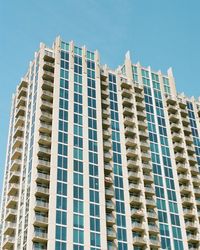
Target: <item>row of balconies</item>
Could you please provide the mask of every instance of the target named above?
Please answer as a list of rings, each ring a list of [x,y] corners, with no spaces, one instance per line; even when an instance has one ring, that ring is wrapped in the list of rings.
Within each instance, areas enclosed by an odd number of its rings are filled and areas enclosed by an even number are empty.
[[[110,117],[108,106],[109,108],[109,102],[108,98],[109,94],[108,90],[107,75],[104,74],[100,76],[103,81],[101,81],[102,91],[101,89],[102,101],[102,114],[103,122],[102,120],[103,132],[103,136],[104,160],[105,180],[105,185],[106,211],[107,235],[107,239],[108,241],[112,241],[117,238],[116,237],[116,230],[112,227],[115,223],[115,218],[112,212],[115,210],[115,205],[113,201],[114,195],[115,195],[114,190],[112,186],[113,185],[112,170],[112,166],[110,162],[112,159],[112,153],[111,149],[112,147],[112,143],[110,137],[111,137],[110,122],[109,115]]]
[[[23,128],[25,118],[24,117],[26,109],[25,107],[26,101],[27,86],[27,82],[22,83],[19,88],[18,100],[17,105],[16,113],[16,117],[14,135],[13,146],[12,148],[13,150],[11,158],[12,161],[10,171],[11,169],[11,174],[9,179],[9,183],[13,183],[9,185],[8,195],[16,195],[18,192],[19,188],[19,184],[20,174],[19,170],[20,170],[22,154],[23,152],[22,147],[23,143],[24,127]],[[7,206],[11,206],[16,205],[16,201],[12,202],[12,200],[10,200]]]

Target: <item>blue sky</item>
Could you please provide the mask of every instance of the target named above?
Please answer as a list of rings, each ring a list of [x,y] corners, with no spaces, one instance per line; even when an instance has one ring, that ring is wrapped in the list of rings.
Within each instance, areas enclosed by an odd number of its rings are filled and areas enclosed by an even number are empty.
[[[0,16],[0,67],[1,71],[0,78],[0,155],[0,192],[2,185],[6,148],[11,100],[11,96],[21,78],[26,72],[29,62],[33,57],[34,51],[37,50],[41,41],[47,43],[50,47],[56,36],[60,35],[65,41],[74,40],[77,45],[85,45],[91,50],[99,49],[101,59],[101,64],[105,63],[114,68],[123,63],[125,51],[130,50],[134,62],[140,61],[142,65],[146,66],[150,65],[155,71],[160,69],[165,73],[169,67],[173,66],[178,92],[184,91],[189,96],[200,96],[200,85],[198,75],[200,68],[200,17],[199,13],[200,5],[200,0],[150,0],[75,0],[71,1],[67,0],[61,0],[57,1],[51,0],[20,0],[18,1],[10,0],[8,1],[1,1]]]

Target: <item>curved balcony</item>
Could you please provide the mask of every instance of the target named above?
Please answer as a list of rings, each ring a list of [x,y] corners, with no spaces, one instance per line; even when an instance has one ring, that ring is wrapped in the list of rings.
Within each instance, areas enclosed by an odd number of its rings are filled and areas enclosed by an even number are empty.
[[[127,126],[126,128],[125,126],[125,135],[127,136],[131,136],[131,137],[135,135],[137,133],[136,128],[131,127]]]
[[[20,99],[22,97],[26,97],[27,95],[27,88],[25,87],[23,87],[19,89],[17,98]]]
[[[53,92],[54,85],[53,82],[45,80],[43,80],[42,85],[42,89],[48,91]]]
[[[38,242],[42,243],[47,242],[47,238],[48,236],[46,232],[35,231],[34,233],[33,240],[32,238],[33,242]]]
[[[133,221],[132,224],[132,230],[137,231],[143,231],[144,229],[144,224],[141,222]]]
[[[14,184],[9,184],[8,191],[8,195],[11,196],[9,195],[13,196],[16,196],[17,192],[18,193],[20,185],[19,187],[19,184],[13,183]]]
[[[15,120],[15,129],[18,127],[23,127],[24,126],[25,118],[26,117],[20,116]]]
[[[114,214],[108,213],[110,214],[106,214],[106,221],[107,225],[110,225],[111,226],[115,224],[116,223],[115,218],[113,215]]]
[[[102,99],[101,104],[102,102],[102,107],[103,109],[107,109],[109,106],[109,100],[107,99]]]
[[[41,227],[47,227],[48,225],[48,217],[46,217],[39,215],[36,214],[34,218],[34,223],[32,223],[36,226]]]
[[[131,192],[136,191],[140,191],[141,189],[141,185],[138,183],[129,183],[129,191]]]
[[[12,196],[11,195],[8,199],[6,206],[6,208],[10,208],[13,209],[17,207],[18,199],[18,197]]]
[[[17,210],[15,209],[13,209],[9,208],[9,210],[8,208],[6,212],[6,216],[5,220],[7,221],[14,222],[16,218],[17,214]]]
[[[40,146],[38,150],[38,156],[41,157],[46,157],[50,158],[51,154],[51,149],[48,147],[44,147]]]
[[[48,81],[53,82],[54,80],[54,73],[51,72],[46,70],[43,70],[43,79]]]
[[[44,111],[41,111],[40,120],[40,121],[50,123],[52,122],[52,114],[48,112]]]
[[[107,227],[107,239],[112,241],[112,240],[116,239],[116,231],[111,227]]]
[[[130,169],[135,168],[139,168],[140,164],[141,163],[137,160],[128,159],[127,162],[127,167]]]
[[[109,152],[105,152],[104,155],[104,161],[106,162],[110,162],[112,160],[112,156],[111,152],[107,151]]]
[[[13,160],[21,158],[22,156],[23,151],[21,147],[16,147],[15,149],[14,147],[13,153],[11,159]]]
[[[50,169],[50,161],[40,160],[38,160],[37,165],[37,167],[38,169],[44,171],[42,170],[46,171],[49,171]]]
[[[134,126],[135,124],[135,119],[133,117],[131,118],[127,116],[125,116],[124,119],[124,124],[127,126]]]
[[[124,116],[132,117],[134,113],[134,112],[133,108],[125,107],[124,106],[123,111]]]
[[[140,196],[132,195],[130,197],[130,204],[132,205],[136,204],[134,205],[142,204],[143,201],[142,200]]]
[[[104,171],[108,173],[112,172],[113,169],[111,164],[107,163],[105,164],[104,165]]]
[[[3,243],[3,249],[4,249],[8,250],[13,249],[15,242],[15,237],[13,236],[6,236]]]
[[[144,95],[140,92],[135,92],[135,97],[137,102],[138,100],[138,102],[144,100]]]
[[[20,177],[20,172],[18,171],[13,171],[12,173],[11,171],[10,180],[9,178],[9,183],[19,183]]]
[[[47,212],[49,208],[49,203],[41,200],[36,200],[35,205],[35,210],[43,212]]]
[[[128,148],[126,151],[126,153],[127,157],[131,157],[129,158],[133,157],[133,158],[137,156],[138,154],[138,150],[135,148]]]
[[[120,80],[121,88],[128,89],[129,90],[132,86],[128,81],[128,80],[124,78],[120,78]]]
[[[128,147],[135,147],[137,145],[137,141],[136,138],[132,138],[128,137],[125,139],[125,145]]]
[[[52,72],[54,71],[54,62],[48,62],[44,60],[44,62],[43,69],[48,70]]]
[[[49,188],[45,187],[37,186],[36,189],[35,195],[41,197],[48,197],[49,195]]]
[[[9,235],[12,236],[15,232],[17,225],[16,223],[8,222],[6,222],[5,227],[4,233],[5,235]]]
[[[132,171],[128,171],[128,176],[129,180],[137,180],[141,179],[141,175],[140,172]]]
[[[122,96],[124,97],[131,98],[132,96],[132,95],[131,91],[124,88],[123,90],[122,88]]]
[[[46,173],[37,172],[39,173],[37,173],[36,182],[41,183],[46,183],[44,184],[49,183],[50,179],[50,175]]]
[[[133,236],[133,245],[142,246],[146,245],[147,243],[147,242],[146,238],[141,236],[142,237],[138,236]]]
[[[11,163],[11,167],[10,170],[12,171],[16,171],[20,170],[21,164],[21,159],[15,159],[17,160],[13,160]]]
[[[106,199],[110,199],[114,197],[114,190],[110,188],[105,188],[105,193]]]
[[[51,136],[47,135],[40,134],[39,137],[39,141],[37,142],[41,145],[50,146],[51,144]]]
[[[108,139],[111,137],[111,133],[110,130],[103,130],[103,139],[107,140]]]
[[[115,210],[115,206],[113,202],[110,200],[106,200],[106,210],[110,212],[114,211]]]
[[[135,217],[138,218],[136,217],[140,218],[144,217],[144,211],[145,210],[141,209],[132,208],[131,211],[131,216],[133,217]]]

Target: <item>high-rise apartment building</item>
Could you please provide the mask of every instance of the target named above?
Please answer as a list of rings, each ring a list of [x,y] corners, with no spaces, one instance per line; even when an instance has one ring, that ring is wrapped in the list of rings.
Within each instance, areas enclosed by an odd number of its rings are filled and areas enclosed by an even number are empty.
[[[27,73],[20,82],[13,97],[7,151],[1,209],[1,249],[28,250],[84,250],[155,250],[159,249],[190,250],[200,249],[200,101],[177,93],[171,68],[165,75],[131,62],[129,53],[126,54],[124,64],[116,70],[112,70],[105,66],[101,66],[98,51],[92,52],[83,47],[76,47],[73,42],[66,43],[57,38],[51,49],[42,44],[29,66]]]

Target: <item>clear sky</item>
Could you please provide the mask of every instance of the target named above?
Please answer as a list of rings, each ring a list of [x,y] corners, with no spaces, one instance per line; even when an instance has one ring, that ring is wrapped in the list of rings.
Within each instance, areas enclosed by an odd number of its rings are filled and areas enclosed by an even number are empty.
[[[0,0],[0,96],[0,190],[1,192],[4,167],[11,101],[11,96],[20,80],[20,79],[26,72],[29,62],[33,57],[35,49],[37,50],[41,41],[47,43],[50,47],[56,36],[60,35],[66,41],[74,40],[77,45],[86,45],[88,49],[93,50],[98,49],[101,57],[101,64],[105,63],[114,68],[123,63],[124,55],[127,50],[131,51],[133,63],[138,61],[145,66],[151,65],[154,70],[161,70],[165,73],[169,67],[173,67],[175,77],[178,91],[187,93],[190,97],[191,95],[200,96],[200,81],[198,77],[200,70],[200,0],[70,0],[16,0]]]

